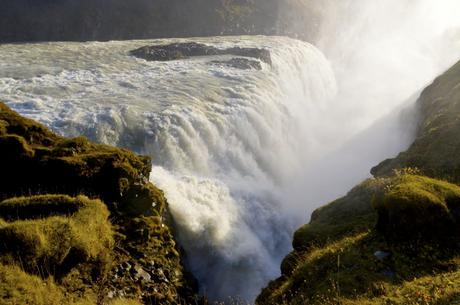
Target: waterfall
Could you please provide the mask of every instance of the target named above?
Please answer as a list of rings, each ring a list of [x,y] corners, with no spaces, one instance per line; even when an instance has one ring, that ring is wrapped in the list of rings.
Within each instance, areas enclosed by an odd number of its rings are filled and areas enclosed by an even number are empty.
[[[313,209],[345,193],[350,187],[366,177],[372,165],[405,149],[413,139],[417,111],[413,107],[418,91],[457,59],[460,35],[451,28],[458,25],[454,1],[449,0],[433,9],[434,1],[348,1],[322,1],[325,6],[315,45],[283,37],[252,36],[81,43],[57,43],[0,45],[0,99],[22,114],[40,121],[59,133],[68,136],[85,135],[96,141],[129,148],[153,157],[152,181],[165,191],[177,228],[179,242],[186,252],[186,264],[199,281],[202,292],[214,300],[236,297],[252,301],[269,280],[278,277],[280,260],[290,251],[292,234],[296,227],[305,222]],[[145,45],[188,41],[200,42],[222,48],[235,46],[265,48],[271,52],[273,64],[261,63],[262,70],[242,70],[217,64],[213,61],[229,60],[228,56],[201,57],[169,62],[149,62],[129,56],[129,51]],[[440,23],[438,18],[427,18],[432,11],[448,18]],[[431,20],[431,28],[424,25],[425,20]]]
[[[128,56],[128,51],[142,45],[171,42],[170,40],[93,43],[66,43],[34,44],[18,51],[19,45],[0,45],[3,69],[0,79],[1,95],[17,111],[41,121],[60,133],[69,136],[84,134],[97,141],[130,148],[153,157],[152,181],[165,191],[177,227],[178,239],[186,254],[188,267],[198,279],[203,293],[216,300],[234,296],[252,301],[263,286],[279,274],[279,262],[290,251],[292,231],[307,217],[306,212],[294,215],[289,207],[289,197],[283,192],[314,157],[324,153],[324,136],[327,132],[323,120],[334,105],[336,83],[331,67],[321,52],[308,43],[281,37],[230,37],[201,39],[197,41],[221,47],[236,46],[265,48],[271,51],[272,65],[262,63],[262,70],[241,70],[214,64],[215,56],[163,63],[149,62]]]

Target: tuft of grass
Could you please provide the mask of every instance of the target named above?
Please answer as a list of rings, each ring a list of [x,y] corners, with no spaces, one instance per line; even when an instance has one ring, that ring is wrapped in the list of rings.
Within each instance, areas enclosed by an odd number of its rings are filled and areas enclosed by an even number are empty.
[[[60,286],[56,284],[52,278],[44,279],[37,276],[28,274],[17,266],[11,265],[0,265],[0,304],[3,305],[95,305],[100,304],[94,295],[68,296]],[[124,298],[117,298],[104,303],[108,305],[141,305],[142,303],[137,300]]]
[[[30,219],[41,218],[60,215],[69,216],[75,213],[80,209],[87,205],[87,198],[81,197],[73,198],[67,195],[40,195],[42,196],[26,197],[14,197],[0,202],[0,217],[8,221],[12,221],[21,219],[25,220]]]
[[[0,304],[5,305],[24,305],[28,304],[39,305],[62,305],[67,303],[62,290],[50,279],[44,280],[36,276],[29,275],[16,266],[6,266],[0,264]]]
[[[303,226],[294,233],[293,248],[299,251],[304,251],[314,246],[317,247],[340,239],[350,234],[364,232],[372,228],[375,224],[377,220],[377,215],[371,204],[372,199],[378,193],[383,192],[390,179],[377,179],[373,178],[365,181],[350,191],[346,196],[318,209],[313,212],[310,223]]]
[[[100,200],[91,200],[83,196],[74,198],[58,195],[43,195],[10,199],[0,203],[0,211],[4,208],[9,211],[18,210],[19,220],[8,222],[2,222],[0,229],[0,238],[2,242],[0,246],[0,254],[5,258],[11,257],[29,271],[33,271],[39,274],[60,273],[68,272],[72,267],[89,260],[96,260],[109,252],[113,246],[113,234],[111,226],[108,220],[109,213],[106,206]],[[64,210],[71,206],[74,210],[72,215],[58,215],[39,219],[39,215],[32,215],[32,212],[40,212],[40,206],[50,209],[54,208],[61,209],[60,204],[64,206]],[[24,212],[33,219],[22,219],[20,212]]]
[[[377,229],[381,232],[388,238],[401,240],[405,239],[413,243],[415,239],[425,242],[432,242],[435,240],[440,243],[446,239],[451,241],[453,236],[458,241],[456,232],[458,232],[457,224],[460,220],[460,187],[450,183],[418,175],[404,174],[396,176],[383,194],[374,198],[373,204],[379,215]]]
[[[311,222],[297,231],[294,239],[295,251],[285,258],[282,264],[282,277],[270,283],[257,300],[257,304],[355,304],[359,305],[390,304],[446,304],[458,297],[460,291],[458,249],[458,211],[460,187],[450,183],[414,174],[417,171],[400,171],[393,177],[367,180],[344,197],[314,212]],[[381,260],[375,256],[376,251],[388,252],[388,258]],[[439,246],[445,236],[445,242]]]

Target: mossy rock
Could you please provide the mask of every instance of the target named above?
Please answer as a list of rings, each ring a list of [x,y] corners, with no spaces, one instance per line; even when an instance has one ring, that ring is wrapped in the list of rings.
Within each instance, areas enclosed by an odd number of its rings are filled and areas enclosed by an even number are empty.
[[[8,267],[21,266],[22,271],[43,277],[44,282],[52,281],[66,297],[62,304],[131,304],[150,303],[167,304],[194,303],[197,289],[184,270],[180,254],[171,229],[171,222],[164,193],[148,181],[151,168],[151,158],[137,155],[127,150],[93,143],[83,137],[69,139],[56,135],[42,125],[20,116],[0,102],[0,166],[3,170],[0,179],[0,262]],[[127,263],[149,272],[152,279],[147,281],[134,278],[129,272],[122,276],[118,274],[120,264]],[[35,304],[30,302],[12,298],[14,304]],[[162,274],[154,274],[154,270],[162,270]]]
[[[18,267],[12,266],[0,265],[0,305],[24,305],[28,304],[39,305],[60,305],[67,304],[63,291],[51,280],[43,280],[39,277],[27,274]]]
[[[127,150],[115,148],[105,145],[95,144],[82,137],[67,139],[54,134],[40,124],[22,117],[0,102],[0,149],[2,153],[0,160],[0,166],[5,174],[0,175],[0,199],[25,194],[60,193],[73,195],[84,194],[91,196],[95,194],[113,209],[135,216],[144,215],[161,215],[166,205],[166,201],[162,192],[151,184],[148,180],[151,169],[151,161],[149,157],[139,156]]]
[[[447,182],[416,175],[408,175],[396,176],[381,196],[376,196],[373,203],[379,214],[377,229],[388,238],[401,241],[406,240],[412,243],[416,240],[423,242],[434,242],[453,241],[458,243],[460,230],[460,187]]]
[[[67,195],[41,195],[43,196],[26,197],[12,198],[0,202],[0,217],[8,221],[21,220],[38,219],[53,216],[71,216],[83,208],[88,205],[89,200],[84,197],[73,198]]]
[[[315,211],[309,224],[303,226],[295,233],[293,245],[295,250],[282,263],[282,276],[269,284],[257,299],[256,304],[309,304],[334,305],[338,304],[371,305],[418,305],[423,304],[441,305],[456,304],[460,302],[460,241],[460,157],[460,62],[436,79],[433,84],[423,91],[417,105],[420,115],[420,124],[416,139],[409,149],[393,159],[389,159],[372,169],[375,178],[362,183],[345,196]]]
[[[371,172],[375,176],[392,176],[394,169],[413,168],[418,168],[423,174],[431,177],[444,179],[456,183],[460,183],[460,136],[460,85],[460,61],[438,78],[428,87],[423,91],[417,103],[420,118],[420,122],[416,138],[414,142],[407,151],[403,152],[393,159],[386,160],[377,166],[373,168]]]
[[[305,251],[312,247],[316,247],[321,246],[329,242],[338,240],[345,236],[350,234],[364,232],[373,228],[377,220],[377,214],[373,208],[371,203],[374,196],[378,193],[382,192],[388,183],[388,179],[368,179],[350,191],[346,196],[318,209],[313,212],[310,223],[303,226],[296,231],[294,235],[293,244],[294,249],[300,251]]]
[[[3,222],[0,228],[0,239],[2,243],[0,247],[0,253],[4,259],[12,257],[17,264],[21,263],[28,271],[40,273],[57,273],[61,276],[77,265],[91,260],[101,262],[108,256],[113,246],[113,233],[109,220],[108,222],[109,213],[106,206],[100,200],[91,200],[83,196],[75,198],[59,195],[43,195],[38,196],[9,199],[0,203],[0,211],[7,210],[8,222]],[[52,212],[46,218],[41,218],[40,206],[46,209],[47,213]],[[17,219],[13,220],[11,212],[18,211]],[[73,213],[62,215],[62,212],[70,208]]]
[[[97,299],[95,295],[82,295],[74,297],[67,294],[60,286],[56,284],[52,278],[44,279],[37,276],[28,274],[16,266],[8,266],[0,264],[0,305],[92,305],[101,304]],[[108,305],[142,305],[138,300],[117,298],[104,303]]]

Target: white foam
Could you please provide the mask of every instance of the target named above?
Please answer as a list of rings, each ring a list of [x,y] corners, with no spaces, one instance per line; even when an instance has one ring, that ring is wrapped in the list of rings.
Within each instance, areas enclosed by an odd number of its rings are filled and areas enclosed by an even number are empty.
[[[224,37],[189,39],[219,46],[263,47],[272,51],[273,67],[263,63],[263,71],[252,70],[246,71],[208,64],[211,58],[199,58],[169,62],[149,62],[129,56],[128,51],[144,45],[188,40],[133,41],[97,43],[56,43],[0,46],[0,98],[21,113],[43,122],[56,131],[68,136],[84,134],[97,141],[130,148],[153,157],[154,163],[152,178],[166,193],[178,228],[178,237],[187,254],[187,263],[201,284],[202,291],[213,299],[239,296],[252,302],[265,283],[279,275],[280,260],[290,251],[292,231],[307,219],[310,212],[324,200],[341,194],[366,175],[370,164],[380,157],[388,157],[405,148],[414,134],[397,139],[390,145],[382,145],[378,152],[372,150],[362,160],[366,166],[348,167],[347,164],[361,164],[359,155],[369,139],[379,138],[383,144],[407,126],[393,117],[387,121],[389,125],[397,124],[396,130],[383,123],[355,142],[359,144],[357,149],[343,143],[364,128],[362,117],[367,122],[375,122],[385,111],[379,111],[380,103],[368,98],[373,78],[354,74],[353,66],[346,72],[337,57],[332,60],[332,67],[319,50],[306,43],[285,37]],[[415,92],[435,73],[431,71],[405,89]],[[385,110],[390,110],[403,101],[393,101]],[[333,70],[338,73],[339,95]],[[350,159],[343,158],[343,153],[354,156]],[[339,179],[343,172],[348,180]],[[345,85],[356,80],[356,86]],[[359,87],[366,93],[360,96]],[[394,89],[390,84],[386,90]]]

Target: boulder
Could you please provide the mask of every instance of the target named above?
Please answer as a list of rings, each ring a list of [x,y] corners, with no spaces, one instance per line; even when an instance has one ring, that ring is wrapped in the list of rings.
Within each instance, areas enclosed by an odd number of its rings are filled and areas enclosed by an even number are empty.
[[[191,42],[189,43],[176,43],[165,45],[161,45],[145,46],[131,51],[130,54],[136,57],[150,61],[168,61],[184,59],[192,57],[203,56],[232,55],[237,56],[254,58],[271,65],[271,54],[267,49],[234,47],[230,48],[222,49],[199,43]]]

